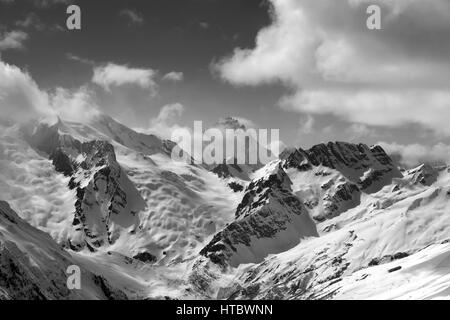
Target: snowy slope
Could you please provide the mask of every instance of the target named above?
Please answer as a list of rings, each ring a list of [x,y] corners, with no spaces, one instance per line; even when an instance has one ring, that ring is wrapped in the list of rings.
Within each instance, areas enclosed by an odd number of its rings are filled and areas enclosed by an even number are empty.
[[[19,217],[10,207],[8,203],[0,201],[0,299],[28,299],[32,300],[55,299],[105,299],[109,298],[120,299],[126,299],[126,295],[119,289],[112,287],[107,280],[100,274],[94,273],[87,269],[61,247],[47,234],[30,226]],[[73,265],[79,265],[82,271],[81,282],[81,289],[69,290],[67,286],[67,268]]]
[[[255,178],[246,189],[244,196],[235,213],[235,220],[215,236],[213,240],[200,252],[216,263],[224,265],[228,264],[236,266],[242,263],[259,262],[269,254],[281,252],[293,247],[303,238],[317,236],[316,227],[305,208],[291,191],[291,181],[283,170],[279,161],[274,161],[257,172]]]
[[[293,183],[293,190],[311,211],[313,218],[319,222],[336,216],[359,205],[364,194],[370,194],[376,192],[391,183],[392,179],[402,175],[393,162],[380,147],[375,146],[371,148],[362,144],[357,145],[340,142],[333,143],[328,143],[315,146],[309,150],[296,149],[284,151],[280,157],[283,161],[283,166],[286,170]]]
[[[98,115],[85,123],[68,122],[61,119],[55,123],[36,121],[20,126],[4,120],[0,125],[0,199],[10,203],[0,202],[0,296],[4,298],[96,299],[189,298],[252,299],[256,298],[307,299],[347,299],[444,298],[450,293],[448,286],[450,215],[450,169],[445,166],[422,165],[410,170],[400,170],[380,147],[336,142],[315,146],[309,150],[297,149],[286,150],[279,159],[261,168],[227,165],[211,168],[172,161],[169,153],[175,144],[152,135],[140,134],[105,115]],[[68,291],[65,285],[67,265],[78,264],[85,274],[82,291]]]
[[[76,233],[72,226],[75,210],[76,192],[68,187],[69,178],[56,171],[47,156],[36,151],[24,140],[18,126],[11,124],[0,126],[0,134],[2,138],[0,142],[0,199],[8,202],[23,219],[32,225],[48,233],[59,243],[64,242],[68,237],[72,237]]]
[[[226,182],[204,168],[180,162],[173,162],[167,154],[171,144],[150,136],[139,134],[105,116],[100,121],[96,118],[87,124],[66,122],[60,119],[56,124],[32,123],[20,128],[16,126],[2,128],[10,140],[3,141],[1,145],[4,151],[0,158],[5,167],[1,174],[8,175],[3,188],[5,192],[3,199],[10,201],[16,208],[36,211],[28,201],[15,200],[16,194],[13,186],[21,186],[23,198],[36,191],[42,204],[42,220],[36,221],[36,216],[31,213],[25,217],[31,224],[48,232],[59,242],[75,250],[80,250],[87,244],[90,249],[102,247],[106,250],[115,250],[131,257],[143,253],[155,256],[158,263],[164,264],[192,257],[212,238],[213,234],[231,220],[240,195],[229,188]],[[28,168],[38,158],[40,162],[36,166],[42,170],[49,184],[59,182],[49,195],[38,183],[36,190],[29,187],[28,181],[38,178]],[[8,174],[14,166],[11,150],[17,150],[14,159],[20,159],[20,165],[27,166],[22,178],[16,174]],[[60,208],[49,202],[63,199],[61,193],[70,200],[58,202]],[[58,228],[47,224],[52,219],[60,219]],[[119,130],[113,133],[107,132],[106,127]],[[116,140],[106,136],[105,131]],[[146,147],[137,148],[147,142]]]
[[[290,250],[274,255],[269,256],[261,263],[242,266],[238,269],[230,270],[234,277],[233,283],[213,292],[224,294],[226,298],[267,298],[312,299],[335,298],[358,299],[364,284],[356,283],[363,280],[373,285],[365,288],[362,298],[422,298],[443,297],[442,292],[448,292],[448,278],[438,276],[448,269],[448,245],[443,245],[450,240],[450,173],[446,167],[434,169],[434,175],[437,175],[436,182],[430,187],[421,179],[417,180],[418,174],[429,175],[429,171],[421,167],[405,172],[404,178],[394,178],[392,183],[375,193],[363,196],[360,205],[318,225],[320,237],[304,240]],[[396,274],[396,268],[403,265],[403,258],[407,269]],[[428,254],[428,246],[439,248]],[[403,276],[417,283],[411,284],[404,280]],[[434,279],[428,285],[425,279]]]

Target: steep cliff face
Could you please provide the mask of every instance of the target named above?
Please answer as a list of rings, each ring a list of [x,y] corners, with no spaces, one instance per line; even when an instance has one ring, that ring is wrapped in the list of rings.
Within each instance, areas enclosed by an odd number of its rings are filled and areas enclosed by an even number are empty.
[[[245,190],[242,202],[238,205],[235,216],[235,220],[225,227],[222,231],[215,235],[213,240],[199,253],[209,258],[215,263],[222,265],[228,264],[235,266],[242,263],[259,262],[269,254],[284,251],[298,244],[302,238],[317,236],[317,232],[314,224],[304,206],[293,193],[290,186],[291,182],[279,162],[274,162],[257,172],[258,177],[253,180]]]
[[[416,168],[409,170],[405,173],[405,175],[410,177],[411,182],[414,184],[420,184],[426,186],[430,186],[437,181],[439,174],[439,169],[427,164],[423,164]],[[441,170],[443,169],[445,168],[441,168]]]
[[[77,189],[77,196],[76,211],[73,226],[83,229],[91,244],[97,247],[106,243],[113,244],[123,229],[135,229],[139,223],[138,213],[145,208],[145,202],[122,168],[117,162],[113,148],[109,143],[97,141],[83,143],[81,153],[84,158],[77,166],[77,170],[73,175],[70,183]]]
[[[73,226],[78,233],[76,237],[67,239],[69,246],[73,249],[80,249],[87,244],[91,249],[102,245],[106,243],[111,244],[119,237],[122,230],[130,228],[136,228],[139,223],[139,218],[137,213],[145,208],[145,202],[139,193],[117,161],[114,148],[109,142],[96,140],[81,142],[70,135],[61,132],[62,121],[54,125],[39,124],[31,131],[24,131],[27,141],[36,149],[48,155],[56,170],[71,178],[68,187],[76,191],[76,202],[74,208]]]
[[[389,184],[392,178],[402,176],[395,164],[380,146],[369,147],[363,144],[353,144],[341,142],[330,143],[317,145],[308,150],[298,149],[285,150],[279,157],[285,161],[284,168],[296,168],[300,171],[307,171],[319,167],[324,167],[338,171],[342,176],[356,184],[366,193],[371,193],[379,191],[384,185]]]
[[[298,149],[285,150],[280,156],[283,162],[283,167],[293,182],[292,190],[305,204],[311,211],[312,215],[316,221],[323,221],[334,217],[346,211],[359,205],[362,195],[375,193],[391,183],[392,179],[402,177],[401,173],[382,148],[377,146],[371,147],[361,144],[354,144],[339,142],[317,145],[308,150]]]
[[[296,247],[281,253],[267,257],[262,263],[252,265],[219,292],[226,299],[334,299],[362,298],[367,299],[409,299],[440,298],[448,296],[449,279],[445,276],[450,268],[449,252],[450,208],[450,170],[446,167],[436,168],[431,167],[433,173],[437,175],[431,185],[424,184],[420,177],[421,167],[406,172],[404,177],[394,179],[392,183],[376,193],[364,194],[359,205],[339,215],[317,224],[320,236],[309,240],[300,242]]]
[[[50,237],[50,236],[33,228],[22,221],[6,202],[0,201],[0,286],[4,299],[32,299],[36,300],[51,299],[66,299],[77,295],[67,288],[65,270],[71,264],[70,257],[62,248],[57,246]]]
[[[104,299],[108,298],[104,287],[109,287],[109,296],[118,299],[126,299],[125,294],[119,289],[112,286],[108,280],[86,269],[75,260],[71,255],[60,246],[47,234],[31,226],[21,219],[11,208],[8,203],[0,200],[0,299],[27,300],[38,300],[57,299],[61,300],[76,299]],[[81,289],[70,290],[67,285],[68,275],[68,267],[75,265],[80,267]],[[95,280],[100,278],[104,281],[100,282]]]

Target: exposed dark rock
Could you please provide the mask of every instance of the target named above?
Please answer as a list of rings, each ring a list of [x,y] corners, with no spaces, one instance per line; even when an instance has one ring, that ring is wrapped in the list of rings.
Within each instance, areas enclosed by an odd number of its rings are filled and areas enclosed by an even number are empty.
[[[68,135],[60,133],[59,127],[63,125],[59,122],[51,127],[41,123],[32,133],[23,128],[26,139],[32,147],[47,154],[52,161],[56,170],[71,178],[68,183],[69,189],[76,189],[76,199],[74,213],[73,225],[76,230],[84,233],[92,246],[97,247],[106,242],[114,243],[114,237],[111,231],[111,222],[113,215],[126,214],[136,218],[137,210],[126,212],[128,202],[127,192],[132,194],[136,198],[140,197],[139,192],[134,188],[133,190],[125,189],[121,183],[127,183],[127,176],[117,161],[113,145],[106,141],[92,140],[94,141],[81,142]],[[96,227],[96,231],[91,230],[87,223],[87,215],[92,211],[101,216],[93,219],[100,219],[104,224],[104,229]],[[141,207],[144,208],[144,202],[141,197]]]
[[[285,150],[279,157],[284,161],[283,168],[296,168],[300,171],[307,171],[321,165],[338,171],[342,174],[349,180],[359,185],[362,190],[369,193],[379,191],[382,186],[376,183],[383,179],[388,183],[394,177],[401,177],[402,175],[392,160],[380,146],[369,147],[363,144],[354,144],[342,142],[328,142],[330,143],[317,145],[308,150],[298,149],[293,149]],[[369,170],[370,174],[366,174]]]
[[[134,256],[133,255],[133,259],[139,260],[145,263],[152,263],[157,261],[157,257],[148,252],[141,252]]]
[[[214,263],[224,266],[230,263],[235,264],[250,262],[255,262],[265,256],[278,250],[288,249],[296,245],[303,236],[317,236],[316,228],[303,204],[292,192],[290,188],[291,181],[282,168],[277,163],[267,175],[257,180],[252,181],[246,189],[244,196],[236,211],[236,220],[226,226],[224,230],[216,234],[209,244],[201,250],[200,254],[206,256]],[[277,236],[283,237],[284,233],[286,238],[283,243],[278,245],[276,249],[255,244],[263,239],[276,241]],[[246,257],[242,255],[241,250],[253,253]],[[288,234],[298,233],[294,238],[290,239]],[[233,260],[233,256],[240,257]]]
[[[109,282],[102,276],[98,275],[93,275],[92,277],[94,282],[102,291],[106,299],[111,300],[128,300],[127,296],[121,290],[115,289],[111,286]]]
[[[240,192],[244,190],[244,187],[240,184],[236,182],[231,182],[227,185],[235,192]]]
[[[386,255],[380,258],[375,258],[370,261],[368,265],[369,266],[374,266],[383,264],[391,262],[397,260],[402,259],[409,256],[409,254],[404,252],[398,252],[392,255]]]

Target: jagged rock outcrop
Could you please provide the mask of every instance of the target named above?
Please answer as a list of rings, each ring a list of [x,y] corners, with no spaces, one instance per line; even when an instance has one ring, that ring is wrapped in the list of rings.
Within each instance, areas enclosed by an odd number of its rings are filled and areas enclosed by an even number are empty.
[[[414,184],[421,184],[427,186],[429,186],[436,182],[439,174],[439,170],[435,168],[428,164],[424,164],[418,167],[407,171],[406,174],[407,176],[411,176],[411,182]]]
[[[276,253],[296,245],[302,237],[317,235],[315,227],[309,219],[309,212],[319,222],[332,218],[360,204],[362,193],[374,193],[391,182],[392,178],[402,176],[382,147],[375,146],[370,148],[362,144],[357,145],[341,142],[329,143],[317,145],[308,150],[298,149],[285,150],[280,156],[281,161],[272,163],[259,170],[244,192],[244,196],[236,211],[236,219],[223,230],[202,250],[201,254],[208,257],[215,263],[236,265],[242,263],[259,261],[270,253]]]
[[[132,257],[134,258],[132,259],[136,259],[145,263],[153,263],[157,261],[157,258],[152,254],[148,252],[141,252]]]
[[[379,191],[384,185],[389,184],[392,178],[402,176],[395,164],[380,146],[369,147],[363,144],[354,144],[342,142],[328,142],[330,143],[317,145],[308,150],[298,149],[289,149],[284,151],[279,157],[284,160],[283,168],[296,168],[300,171],[306,171],[310,170],[314,167],[322,166],[339,171],[344,177],[356,184],[366,193],[371,193]]]
[[[319,222],[335,217],[359,205],[362,193],[371,194],[377,192],[391,183],[392,179],[402,177],[401,173],[390,158],[380,146],[369,147],[363,144],[353,144],[341,142],[332,142],[317,145],[308,150],[298,149],[286,149],[280,156],[284,168],[293,181],[293,190],[310,210],[314,219]]]
[[[212,241],[199,253],[209,258],[213,262],[224,266],[228,264],[235,266],[242,263],[259,262],[269,254],[284,251],[298,244],[302,238],[317,236],[317,230],[306,209],[299,199],[293,194],[290,187],[291,181],[281,166],[279,162],[274,162],[261,170],[259,177],[252,181],[246,189],[243,199],[236,211],[236,219],[215,236]]]
[[[117,161],[113,145],[108,142],[97,140],[82,142],[59,130],[63,123],[59,122],[52,126],[40,124],[31,131],[24,128],[25,139],[38,151],[46,153],[51,160],[56,170],[67,176],[71,177],[69,187],[76,190],[76,202],[74,206],[74,214],[73,227],[82,234],[78,239],[69,239],[68,244],[72,249],[83,248],[86,244],[91,248],[100,246],[106,243],[112,244],[119,236],[120,230],[139,225],[138,212],[144,209],[145,203],[137,190]]]
[[[53,300],[84,299],[127,299],[126,295],[119,289],[115,287],[104,277],[85,269],[66,251],[60,246],[46,233],[31,226],[19,217],[6,202],[0,200],[0,300]],[[66,272],[69,266],[79,266],[81,271],[81,288],[70,290],[67,285],[68,276]]]
[[[57,299],[67,299],[78,296],[67,288],[65,270],[72,263],[69,255],[51,239],[49,235],[32,227],[23,221],[10,207],[8,203],[0,201],[0,292],[4,299],[19,299],[34,300]]]
[[[359,187],[355,184],[349,182],[345,182],[336,186],[331,192],[325,193],[323,200],[323,214],[315,217],[316,221],[322,221],[328,218],[334,217],[339,214],[357,206],[360,204],[361,194]]]
[[[249,166],[241,166],[235,163],[223,163],[217,165],[211,169],[211,171],[221,178],[225,179],[230,178],[238,178],[242,180],[249,180],[249,173],[253,171],[253,169],[249,168],[247,167]]]

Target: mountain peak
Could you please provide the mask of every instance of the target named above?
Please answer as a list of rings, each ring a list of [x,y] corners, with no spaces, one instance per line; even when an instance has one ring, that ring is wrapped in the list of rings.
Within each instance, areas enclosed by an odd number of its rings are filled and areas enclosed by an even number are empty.
[[[393,161],[387,154],[382,147],[377,145],[370,147],[365,144],[355,144],[344,142],[329,142],[316,145],[307,150],[301,149],[287,149],[279,156],[284,162],[284,168],[294,167],[303,171],[309,170],[313,167],[322,166],[337,170],[352,180],[356,180],[369,170],[380,171],[393,172],[395,176],[402,176]]]
[[[214,127],[221,129],[228,129],[239,130],[239,129],[243,130],[247,130],[247,126],[242,119],[240,119],[233,117],[228,116],[224,118],[220,118],[217,122]]]

